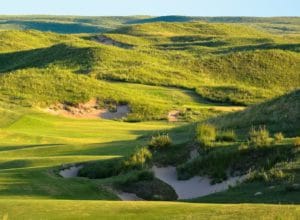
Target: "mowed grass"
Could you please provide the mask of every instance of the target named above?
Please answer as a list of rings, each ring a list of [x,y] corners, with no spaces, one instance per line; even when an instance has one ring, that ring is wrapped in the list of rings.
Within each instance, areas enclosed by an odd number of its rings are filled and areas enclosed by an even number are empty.
[[[173,219],[249,219],[299,219],[300,215],[300,206],[280,205],[247,204],[231,205],[209,204],[194,204],[167,202],[131,202],[91,201],[84,201],[80,200],[76,201],[62,200],[0,200],[0,216],[4,219]]]
[[[33,112],[25,114],[9,125],[0,130],[1,141],[0,148],[0,197],[5,198],[46,198],[73,199],[117,199],[116,196],[108,192],[100,187],[100,181],[92,181],[85,179],[64,179],[58,176],[56,170],[63,164],[69,164],[127,156],[136,148],[142,146],[148,139],[151,135],[159,130],[165,130],[172,129],[176,126],[167,122],[147,122],[134,124],[116,121],[100,120],[77,120]],[[174,131],[178,142],[183,142],[188,140],[183,128],[179,128]]]

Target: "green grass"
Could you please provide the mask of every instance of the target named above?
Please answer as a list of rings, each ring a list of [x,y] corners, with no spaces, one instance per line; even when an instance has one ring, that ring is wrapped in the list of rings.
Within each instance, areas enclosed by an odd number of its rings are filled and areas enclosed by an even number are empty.
[[[262,219],[297,219],[299,216],[299,207],[295,206],[273,205],[265,205],[261,204],[253,205],[248,204],[236,205],[217,205],[176,203],[160,202],[110,202],[106,201],[102,202],[96,201],[84,201],[80,200],[76,201],[60,200],[62,201],[52,200],[47,200],[43,201],[39,200],[1,200],[0,204],[2,208],[1,213],[3,218],[16,219],[22,218],[27,219],[38,219],[42,218],[53,219],[93,219],[97,218],[106,219],[140,219],[141,214],[144,219],[179,219],[198,218],[202,219],[213,218],[230,219],[241,219],[241,215],[243,219],[251,219],[255,218]],[[114,207],[114,212],[107,211]],[[26,212],[23,210],[29,210]]]
[[[300,89],[290,93],[276,98],[267,102],[256,105],[249,108],[244,111],[223,116],[214,119],[210,119],[211,122],[215,124],[220,128],[228,128],[235,129],[242,133],[246,134],[250,130],[252,126],[266,126],[273,134],[277,132],[281,132],[285,135],[292,137],[299,136],[300,129],[299,125],[300,125],[299,111],[300,105]]]
[[[262,205],[264,204],[252,205],[247,204],[241,205],[216,205],[194,204],[155,202],[123,202],[71,201],[57,201],[49,200],[45,201],[35,200],[24,201],[12,200],[1,201],[1,207],[3,207],[2,216],[15,219],[21,218],[30,219],[83,219],[81,218],[90,219],[100,218],[105,219],[140,219],[140,213],[143,213],[143,219],[177,219],[200,218],[198,219],[216,217],[226,219],[241,219],[241,214],[244,219],[251,219],[255,218],[262,219],[297,219],[299,216],[299,208],[294,206],[274,205]],[[45,207],[48,207],[49,213],[45,213]],[[29,211],[24,212],[24,209]]]
[[[64,179],[56,175],[54,171],[63,164],[76,163],[107,159],[127,156],[132,153],[135,148],[144,144],[146,140],[140,137],[149,137],[158,130],[167,130],[172,128],[176,125],[163,122],[151,122],[134,124],[122,122],[101,120],[75,120],[57,117],[39,113],[30,113],[23,116],[5,128],[0,130],[1,139],[0,152],[1,150],[0,174],[1,184],[0,197],[23,198],[92,199],[116,199],[116,197],[102,188],[96,190],[101,182],[75,178],[70,180]],[[173,135],[177,137],[176,141],[180,143],[188,140],[183,129],[177,129]]]

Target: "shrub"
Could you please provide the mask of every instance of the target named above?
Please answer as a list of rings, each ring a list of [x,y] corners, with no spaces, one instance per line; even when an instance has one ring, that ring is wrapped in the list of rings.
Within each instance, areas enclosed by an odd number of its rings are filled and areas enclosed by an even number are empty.
[[[279,132],[280,133],[275,133],[274,135],[274,139],[275,143],[281,142],[284,138],[284,137],[283,133]]]
[[[167,184],[155,178],[153,172],[147,170],[143,170],[133,173],[131,173],[131,175],[118,182],[115,183],[115,186],[119,189],[125,192],[132,193],[136,194],[139,197],[146,200],[161,200],[163,201],[176,200],[178,196],[177,195],[173,188],[171,187]]]
[[[261,180],[265,182],[266,183],[272,184],[277,183],[288,182],[291,177],[291,175],[283,172],[282,169],[278,168],[273,168],[267,171],[263,170],[261,171],[257,171],[252,178],[254,179],[252,180]]]
[[[216,129],[213,125],[207,124],[201,124],[196,127],[196,140],[204,147],[210,147],[212,142],[216,140]]]
[[[86,177],[91,178],[89,179],[106,178],[111,177],[120,174],[122,171],[122,165],[121,160],[117,159],[118,160],[114,159],[115,160],[107,160],[95,162],[92,162],[85,165],[79,172],[79,176]]]
[[[172,140],[169,136],[168,134],[160,134],[156,136],[154,136],[152,137],[150,143],[149,142],[149,147],[153,149],[163,149],[168,147],[171,146],[172,142]]]
[[[131,123],[135,123],[140,122],[143,120],[143,116],[140,115],[136,113],[130,113],[125,119],[124,121]]]
[[[145,167],[146,163],[150,161],[152,157],[152,153],[149,151],[147,147],[143,147],[139,149],[134,153],[125,161],[124,160],[124,165],[126,169],[141,169]]]
[[[117,186],[127,186],[133,183],[135,183],[141,181],[150,181],[154,179],[154,175],[152,171],[146,170],[139,170],[141,171],[136,171],[129,173],[129,175],[118,181],[116,183]]]
[[[140,172],[139,171],[137,178],[138,176],[138,180],[141,181],[146,181],[153,180],[154,178],[154,173],[152,171],[144,170]]]
[[[249,147],[250,146],[246,143],[241,143],[239,147],[238,148],[239,151],[244,151],[248,149]]]
[[[231,142],[236,140],[236,135],[234,131],[232,130],[227,130],[223,131],[220,131],[217,136],[217,141],[220,141]]]
[[[286,185],[285,190],[288,192],[300,192],[300,184],[297,184],[293,183],[295,184],[290,184]]]
[[[200,156],[177,167],[178,180],[185,180],[197,175],[203,176],[207,176],[212,179],[212,183],[216,183],[221,182],[227,178],[227,173],[229,169],[230,165],[231,165],[235,158],[238,158],[238,152],[226,149],[222,150],[217,150],[213,149],[206,154]]]
[[[264,127],[259,127],[261,128],[256,129],[252,127],[249,133],[249,142],[250,146],[255,147],[262,147],[269,146],[270,144],[270,138],[268,130]]]
[[[293,142],[295,147],[300,147],[300,137],[296,137]]]

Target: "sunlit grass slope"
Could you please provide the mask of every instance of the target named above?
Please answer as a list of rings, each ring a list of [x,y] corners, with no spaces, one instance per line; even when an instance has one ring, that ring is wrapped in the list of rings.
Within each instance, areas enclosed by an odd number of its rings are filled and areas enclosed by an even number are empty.
[[[125,44],[134,45],[131,49],[119,47],[112,45],[105,45],[86,36],[75,35],[63,36],[46,33],[40,38],[40,32],[17,32],[16,36],[21,36],[23,44],[28,46],[19,45],[14,50],[12,45],[17,45],[21,38],[14,37],[14,33],[6,32],[1,32],[3,47],[0,57],[1,64],[0,69],[2,73],[18,74],[23,70],[35,74],[42,69],[58,70],[66,70],[76,74],[80,73],[99,80],[114,80],[146,84],[182,87],[196,90],[198,94],[214,101],[241,104],[253,104],[286,92],[299,87],[299,44],[277,36],[242,25],[224,24],[212,24],[200,22],[191,22],[189,23],[157,23],[134,25],[116,30],[114,34],[105,35],[109,38]],[[43,39],[48,37],[48,41]]]
[[[226,205],[214,204],[210,205],[202,204],[192,204],[161,202],[108,202],[86,201],[55,201],[51,200],[47,201],[33,200],[26,201],[22,200],[10,200],[8,201],[0,201],[0,205],[2,209],[0,213],[4,218],[15,219],[21,218],[28,219],[39,219],[43,218],[52,219],[141,219],[141,215],[143,219],[219,219],[261,219],[295,219],[299,218],[299,208],[294,206],[253,204],[235,205]],[[29,212],[22,212],[23,208]]]
[[[278,132],[282,132],[286,135],[294,137],[300,135],[300,89],[283,96],[281,96],[270,101],[257,105],[251,107],[243,111],[219,117],[210,121],[222,128],[228,128],[241,130],[246,132],[250,130],[252,126],[266,126],[272,133]]]

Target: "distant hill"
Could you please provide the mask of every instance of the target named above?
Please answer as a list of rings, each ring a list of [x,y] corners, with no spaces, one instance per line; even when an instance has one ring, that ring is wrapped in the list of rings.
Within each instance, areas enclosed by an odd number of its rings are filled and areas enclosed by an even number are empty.
[[[200,21],[214,23],[246,23],[274,33],[294,33],[299,30],[300,18],[298,17],[278,17],[272,18],[250,17],[200,17],[178,16],[175,15],[171,16],[162,16],[158,17],[144,16],[127,16],[123,17],[117,16],[104,16],[94,17],[72,16],[56,16],[37,15],[33,16],[0,16],[0,30],[25,30],[32,29],[42,31],[49,31],[59,33],[65,33],[69,34],[76,33],[103,33],[125,25],[159,22],[183,22]]]
[[[62,35],[48,32],[31,31],[0,31],[0,74],[13,74],[17,71],[26,72],[29,68],[31,73],[42,72],[46,69],[55,69],[55,73],[61,70],[76,74],[81,74],[99,80],[109,80],[152,85],[179,87],[194,90],[201,96],[212,101],[240,105],[254,104],[299,88],[300,78],[299,74],[300,65],[299,44],[300,40],[296,37],[291,38],[280,36],[240,24],[205,23],[207,22],[198,22],[152,23],[132,25],[119,28],[107,34]],[[99,36],[107,42],[99,41]],[[122,45],[131,45],[131,47],[122,47]]]

